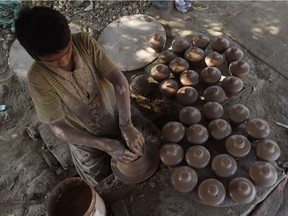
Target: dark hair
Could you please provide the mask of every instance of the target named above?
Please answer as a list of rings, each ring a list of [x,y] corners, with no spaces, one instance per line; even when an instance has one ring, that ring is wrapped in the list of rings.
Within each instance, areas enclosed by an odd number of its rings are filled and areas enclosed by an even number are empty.
[[[19,13],[18,17],[15,22],[16,37],[20,43],[26,50],[35,60],[39,60],[38,56],[39,57],[44,56],[50,54],[54,54],[63,49],[68,45],[71,38],[71,34],[67,20],[61,13],[57,11],[47,7],[42,7],[38,7],[28,8],[23,8]]]

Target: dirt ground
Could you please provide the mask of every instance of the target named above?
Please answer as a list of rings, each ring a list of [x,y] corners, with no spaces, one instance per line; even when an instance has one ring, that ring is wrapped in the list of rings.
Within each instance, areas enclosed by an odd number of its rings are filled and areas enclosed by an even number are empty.
[[[8,64],[8,54],[9,48],[15,37],[10,29],[1,27],[0,32],[0,104],[6,104],[6,111],[0,111],[0,215],[6,216],[11,215],[18,216],[27,215],[32,216],[45,215],[45,204],[48,192],[60,181],[72,176],[71,172],[65,170],[57,163],[40,138],[37,129],[39,125],[32,102],[26,87],[26,83],[15,76]],[[183,14],[179,12],[173,12],[174,17],[169,17],[173,9],[158,12],[146,2],[121,1],[109,2],[97,2],[98,10],[87,12],[83,10],[89,3],[85,1],[84,5],[65,4],[61,1],[52,3],[48,1],[37,4],[53,5],[85,29],[90,24],[94,22],[95,31],[101,31],[107,24],[123,15],[145,13],[158,18],[167,29],[168,44],[177,36],[189,37],[192,32],[184,32],[182,28],[197,32],[203,32],[212,36],[222,32],[225,26],[232,17],[250,7],[254,2],[214,2],[195,2],[194,6],[189,13]],[[272,129],[269,137],[278,143],[282,152],[278,162],[279,166],[286,168],[288,155],[287,136],[287,129],[276,125],[275,121],[288,124],[288,102],[287,98],[288,86],[287,78],[270,64],[257,57],[249,47],[244,47],[232,33],[230,40],[244,52],[244,58],[251,67],[251,73],[245,83],[245,91],[231,100],[225,107],[226,108],[236,103],[242,103],[250,109],[251,116],[265,119]],[[131,216],[166,215],[172,216],[181,215],[202,215],[192,210],[189,202],[181,203],[183,196],[177,200],[170,197],[173,193],[163,189],[168,185],[164,184],[167,175],[163,166],[157,175],[157,179],[153,178],[145,185],[139,187],[144,191],[139,193],[134,186],[125,186],[111,176],[106,182],[100,185],[103,196],[111,202],[116,200],[125,193],[132,194],[125,201]],[[284,196],[284,201],[276,215],[283,216],[288,214],[285,205],[288,201]],[[129,82],[133,74],[146,73],[146,69],[126,73]],[[113,189],[113,187],[117,188],[113,198],[105,192],[105,188]],[[158,119],[155,125],[159,126],[163,125],[163,118],[157,118],[153,114],[151,118]],[[156,197],[145,193],[149,188],[160,195]],[[143,209],[143,202],[147,204],[148,208]],[[31,1],[24,4],[32,4]],[[181,26],[183,21],[186,25]]]

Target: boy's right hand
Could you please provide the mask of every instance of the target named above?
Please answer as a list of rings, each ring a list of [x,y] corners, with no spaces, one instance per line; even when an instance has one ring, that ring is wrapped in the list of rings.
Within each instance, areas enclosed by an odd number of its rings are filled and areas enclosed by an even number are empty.
[[[138,157],[138,155],[130,151],[124,147],[124,144],[117,140],[111,140],[111,142],[107,143],[107,148],[106,152],[113,158],[117,161],[125,163],[128,163],[133,161],[137,159]]]

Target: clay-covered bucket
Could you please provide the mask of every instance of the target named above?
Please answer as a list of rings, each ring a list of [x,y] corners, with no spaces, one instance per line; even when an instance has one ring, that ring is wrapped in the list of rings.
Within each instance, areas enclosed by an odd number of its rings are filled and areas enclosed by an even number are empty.
[[[106,208],[104,203],[102,199],[93,188],[80,178],[78,177],[72,177],[74,178],[69,178],[61,182],[56,185],[48,196],[47,203],[47,215],[50,216],[106,216]]]

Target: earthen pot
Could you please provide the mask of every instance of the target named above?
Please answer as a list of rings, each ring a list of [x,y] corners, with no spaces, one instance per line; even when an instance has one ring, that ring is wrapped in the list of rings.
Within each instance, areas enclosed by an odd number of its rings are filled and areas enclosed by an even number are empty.
[[[203,95],[206,101],[215,101],[219,103],[223,102],[225,99],[225,94],[224,90],[220,87],[215,85],[211,86],[210,86],[205,89]]]
[[[179,121],[185,125],[191,126],[189,125],[195,124],[199,122],[200,122],[201,118],[201,114],[199,110],[199,109],[196,108],[191,106],[185,106],[187,107],[183,107],[179,112]]]
[[[220,118],[224,115],[224,110],[222,105],[217,102],[213,101],[209,101],[203,105],[203,113],[206,119],[209,120]]]
[[[270,133],[271,130],[267,122],[261,119],[257,118],[255,119],[248,120],[248,121],[246,125],[246,131],[252,138],[257,139],[263,139],[267,137]]]
[[[150,74],[152,78],[158,82],[160,82],[164,80],[169,78],[170,74],[170,71],[168,66],[164,64],[158,64],[154,66],[151,69]]]
[[[253,201],[256,195],[256,190],[254,185],[249,179],[241,177],[237,177],[237,178],[232,179],[229,184],[229,194],[232,200],[237,203],[241,204],[245,204],[249,203]]]
[[[195,46],[191,46],[193,47],[190,47],[185,51],[184,56],[187,61],[195,65],[197,65],[203,58],[204,60],[204,51],[201,49]]]
[[[224,62],[224,58],[222,54],[215,52],[213,52],[209,54],[205,57],[205,62],[208,67],[216,67],[218,68],[222,66]]]
[[[209,138],[209,134],[207,128],[204,126],[200,124],[193,124],[187,128],[186,131],[186,139],[189,143],[194,144],[201,144],[205,143],[208,139]]]
[[[250,153],[251,147],[250,141],[244,136],[239,134],[235,134],[235,135],[230,136],[226,139],[225,143],[225,147],[229,154],[230,154],[235,157],[244,157]]]
[[[245,106],[241,104],[235,104],[229,108],[227,113],[229,118],[230,119],[232,123],[236,124],[236,125],[241,123],[249,119],[250,113],[249,109]]]
[[[189,64],[188,61],[180,57],[178,57],[170,61],[169,66],[170,69],[172,73],[176,76],[180,76],[181,73],[185,71],[189,68]]]
[[[230,125],[226,120],[222,119],[214,119],[209,123],[208,128],[211,135],[214,139],[219,140],[223,139],[227,137],[231,134],[232,130],[231,126]]]
[[[180,81],[183,86],[192,86],[192,87],[196,86],[199,82],[199,76],[197,72],[193,70],[187,70],[183,72],[182,72],[179,78]]]
[[[152,35],[148,38],[149,46],[157,52],[161,52],[164,47],[164,46],[166,42],[166,37],[163,35],[155,33],[155,34]]]
[[[225,199],[226,195],[226,191],[224,186],[219,180],[211,178],[207,179],[205,179],[205,180],[201,182],[198,188],[198,195],[201,201],[205,204],[211,206],[219,206]]]
[[[178,165],[183,159],[184,157],[184,151],[182,147],[178,144],[174,143],[168,143],[164,145],[163,145],[160,150],[160,158],[164,165],[169,166],[169,167]]]
[[[172,44],[172,49],[177,55],[181,55],[185,53],[184,52],[190,47],[190,45],[189,41],[184,38],[178,38],[174,40]]]
[[[177,143],[181,141],[184,138],[185,134],[185,126],[181,123],[176,121],[172,121],[165,124],[162,129],[162,134],[164,139],[168,142],[173,143]]]
[[[183,193],[187,193],[192,191],[195,187],[198,181],[198,176],[194,169],[190,167],[186,166],[182,166],[180,167],[176,167],[171,176],[171,181],[174,188],[178,191]]]
[[[260,161],[258,161],[256,162],[250,166],[249,173],[249,174],[256,186],[264,187],[268,187],[271,186],[276,183],[277,179],[277,172],[274,166],[272,165],[268,162]]]
[[[228,76],[224,78],[222,82],[222,87],[228,97],[231,97],[235,95],[240,92],[243,88],[243,82],[240,78],[233,76]]]
[[[176,96],[176,94],[179,89],[179,85],[177,81],[173,79],[166,79],[161,82],[159,86],[159,90],[163,95],[167,97],[171,97]]]
[[[211,46],[214,51],[221,53],[225,51],[230,45],[230,43],[228,39],[226,37],[222,36],[218,36],[214,38],[211,42]]]
[[[139,94],[143,96],[147,96],[148,94],[152,92],[152,89],[150,84],[147,79],[144,75],[137,75],[139,76],[132,77],[131,84],[130,83],[130,88],[133,93]]]
[[[258,157],[266,161],[276,161],[279,157],[281,153],[281,151],[279,145],[274,141],[269,139],[265,139],[257,143],[256,148],[256,153]]]
[[[235,47],[229,47],[229,48],[225,50],[224,54],[226,61],[226,62],[228,66],[231,62],[235,61],[239,61],[242,60],[243,56],[243,53],[239,48]]]
[[[208,67],[204,68],[200,73],[200,76],[203,82],[208,85],[213,85],[217,84],[220,80],[222,75],[220,70],[218,68],[214,67]]]
[[[179,89],[176,94],[177,100],[180,103],[184,105],[191,105],[197,101],[198,97],[198,92],[194,87],[188,86],[184,86]]]
[[[229,70],[232,75],[238,77],[243,80],[249,75],[250,71],[250,67],[248,63],[242,60],[238,60],[240,61],[233,61],[229,66]]]
[[[159,63],[164,64],[169,64],[169,62],[177,57],[177,55],[171,50],[165,50],[161,52],[158,57]]]
[[[185,157],[187,164],[194,168],[199,169],[205,168],[209,163],[210,161],[210,152],[203,146],[196,145],[191,147],[186,151]]]
[[[200,49],[205,50],[209,44],[210,42],[210,41],[209,37],[201,33],[198,33],[198,35],[192,38],[192,44],[197,47],[202,48]]]
[[[211,164],[212,169],[218,177],[229,177],[235,174],[237,170],[237,164],[234,158],[231,156],[227,154],[219,154],[214,157]]]

